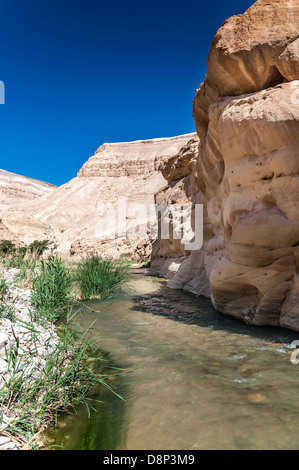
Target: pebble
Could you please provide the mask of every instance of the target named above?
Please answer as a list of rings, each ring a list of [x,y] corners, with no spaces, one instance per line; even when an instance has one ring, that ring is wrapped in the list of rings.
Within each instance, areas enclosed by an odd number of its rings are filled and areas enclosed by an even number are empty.
[[[8,370],[8,364],[4,359],[0,359],[0,374],[3,375],[7,374]]]
[[[264,403],[268,400],[267,399],[264,395],[257,393],[255,394],[250,394],[248,397],[249,401],[253,403]]]

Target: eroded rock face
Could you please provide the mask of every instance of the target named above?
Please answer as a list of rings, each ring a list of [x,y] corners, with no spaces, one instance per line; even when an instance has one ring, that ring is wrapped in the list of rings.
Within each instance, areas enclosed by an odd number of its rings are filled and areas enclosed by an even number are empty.
[[[93,156],[85,163],[78,173],[78,178],[113,177],[128,177],[132,178],[136,176],[145,178],[160,170],[162,164],[174,155],[186,142],[191,135],[176,136],[171,138],[161,138],[129,142],[113,143],[106,143],[100,146]]]
[[[196,203],[203,206],[203,237],[205,241],[212,237],[212,229],[207,212],[207,199],[199,189],[196,163],[199,157],[199,140],[197,136],[189,141],[179,152],[163,165],[162,172],[169,185],[156,194],[155,203],[162,208],[165,204],[170,208],[176,205],[182,207],[182,218],[184,214],[183,208],[190,208],[190,223],[186,230],[184,224],[176,226],[175,231],[182,234],[174,238],[173,221],[169,220],[170,225],[169,238],[162,239],[160,234],[154,245],[151,260],[151,273],[165,276],[170,287],[184,289],[210,298],[210,288],[205,267],[205,258],[203,250],[191,250],[186,248],[185,240],[194,240],[193,234],[196,230],[194,208]],[[160,223],[165,222],[162,217]]]
[[[298,60],[299,49],[298,44],[299,4],[297,0],[259,0],[242,15],[236,15],[225,21],[223,27],[219,29],[212,43],[207,62],[207,73],[205,81],[197,92],[194,101],[194,118],[198,135],[202,138],[206,135],[209,119],[208,114],[210,105],[225,96],[235,96],[255,92],[281,83],[284,78],[289,81],[299,79]]]
[[[206,200],[207,213],[206,228],[210,224],[210,229],[205,236],[203,248],[190,254],[179,266],[178,270],[168,283],[174,287],[184,288],[197,293],[210,295],[214,306],[220,311],[256,325],[279,325],[299,331],[299,123],[299,1],[282,0],[259,0],[245,13],[227,20],[214,39],[208,59],[206,80],[197,91],[193,110],[197,133],[200,138],[198,157],[194,157],[191,176],[196,179],[194,194],[201,194]],[[177,259],[182,259],[178,249]]]
[[[209,219],[214,229],[214,237],[205,243],[205,261],[214,305],[218,310],[241,318],[248,322],[259,325],[274,324],[299,328],[299,317],[298,302],[289,302],[295,295],[298,264],[299,226],[299,105],[292,103],[295,82],[278,85],[273,88],[235,98],[229,98],[211,105],[209,109],[209,129],[206,140],[201,147],[201,158],[197,161],[198,171],[204,173],[209,168],[208,176],[204,178],[203,190],[207,197]],[[218,240],[217,250],[213,244]],[[292,320],[297,317],[295,326]],[[215,155],[219,158],[216,164]]]

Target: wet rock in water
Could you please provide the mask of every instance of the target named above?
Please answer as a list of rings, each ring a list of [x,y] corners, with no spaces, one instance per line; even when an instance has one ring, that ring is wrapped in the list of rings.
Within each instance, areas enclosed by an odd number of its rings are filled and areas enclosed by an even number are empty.
[[[250,394],[248,397],[248,400],[252,403],[265,403],[267,402],[267,398],[263,395],[258,393],[254,394]]]

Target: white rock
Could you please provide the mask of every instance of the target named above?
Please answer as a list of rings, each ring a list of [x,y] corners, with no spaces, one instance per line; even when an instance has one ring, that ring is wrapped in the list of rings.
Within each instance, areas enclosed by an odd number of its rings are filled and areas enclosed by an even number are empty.
[[[1,446],[10,442],[12,440],[8,437],[4,436],[0,436],[0,446]]]
[[[16,445],[13,441],[10,441],[5,444],[1,446],[0,445],[0,450],[17,450],[17,446]]]
[[[9,337],[8,335],[4,333],[0,333],[0,348],[4,347],[8,342],[9,344]]]
[[[0,359],[0,374],[4,375],[5,374],[8,372],[8,364],[4,359]]]

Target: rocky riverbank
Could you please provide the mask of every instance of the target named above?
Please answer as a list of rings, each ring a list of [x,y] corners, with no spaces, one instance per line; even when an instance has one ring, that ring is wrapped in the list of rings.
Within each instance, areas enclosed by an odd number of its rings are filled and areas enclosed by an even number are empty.
[[[34,309],[30,302],[30,290],[16,286],[16,280],[18,273],[17,269],[0,269],[0,279],[4,279],[9,289],[3,311],[0,315],[0,397],[7,392],[12,382],[18,379],[28,382],[29,386],[44,370],[46,358],[57,346],[59,340],[53,324],[45,323],[41,324],[34,321]],[[22,409],[3,404],[1,398],[0,411],[0,450],[18,450],[28,447],[28,440],[12,432],[13,422],[22,416]]]

